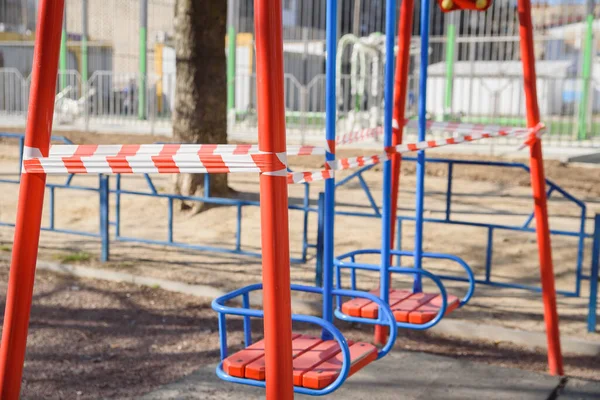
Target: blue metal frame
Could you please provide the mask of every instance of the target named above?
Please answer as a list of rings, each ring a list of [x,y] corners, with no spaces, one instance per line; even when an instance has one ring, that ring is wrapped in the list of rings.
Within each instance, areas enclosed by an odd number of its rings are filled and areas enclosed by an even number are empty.
[[[590,294],[588,310],[588,332],[595,332],[596,328],[597,318],[598,287],[600,256],[600,214],[595,215],[594,232],[594,236],[592,258],[592,267],[590,281]]]
[[[329,144],[335,145],[336,133],[336,110],[337,106],[336,95],[336,68],[337,38],[337,0],[327,0],[326,11],[326,52],[328,56],[326,60],[326,144],[327,142],[325,158],[326,163],[336,161],[335,148],[329,148]],[[329,323],[333,323],[333,308],[331,291],[333,287],[334,232],[335,184],[335,179],[325,180],[325,185],[323,223],[323,298],[322,311],[323,319]],[[332,333],[327,329],[322,329],[322,340],[332,339]]]
[[[429,60],[429,36],[430,4],[430,0],[421,0],[420,30],[421,41],[419,83],[418,114],[418,137],[419,141],[424,141],[426,137],[426,123],[427,105],[426,101],[427,87],[427,80]],[[425,190],[424,188],[426,155],[424,149],[417,152],[417,158],[415,198],[416,198],[415,213],[416,218],[415,223],[414,254],[414,266],[417,270],[422,268],[423,244],[423,228],[424,198]],[[422,292],[421,275],[415,275],[413,286],[413,292]]]
[[[384,81],[384,137],[383,142],[385,148],[390,148],[392,145],[392,131],[394,76],[394,64],[395,54],[394,50],[395,40],[396,0],[386,0],[386,40],[385,44],[386,52],[385,72]],[[389,272],[391,233],[390,219],[391,213],[391,197],[392,163],[390,159],[386,159],[383,163],[383,192],[382,197],[381,228],[382,232],[381,239],[380,282],[380,297],[387,305],[389,302],[390,276]],[[332,208],[332,214],[336,213]]]
[[[110,189],[109,176],[100,175],[97,187],[72,185],[74,175],[70,174],[64,184],[47,183],[46,187],[49,193],[49,224],[41,230],[75,235],[100,238],[101,242],[100,260],[104,262],[108,261],[110,256],[110,225],[115,227],[115,241],[155,244],[188,249],[221,253],[236,254],[260,258],[262,253],[255,251],[248,251],[242,250],[241,234],[242,230],[242,208],[248,206],[259,206],[259,202],[245,201],[235,199],[217,198],[210,196],[210,175],[205,174],[204,196],[182,196],[167,194],[160,194],[156,188],[151,177],[147,174],[143,175],[148,187],[148,192],[124,190],[122,188],[121,175],[116,175],[116,189]],[[173,240],[173,227],[174,212],[173,208],[175,200],[196,201],[237,207],[236,236],[236,243],[233,249],[216,246],[200,246],[177,242]],[[163,241],[125,236],[121,234],[121,195],[131,195],[167,199],[168,207],[167,240]],[[99,196],[99,232],[90,232],[55,228],[55,195],[57,189],[79,190],[97,192]],[[304,184],[304,197],[302,201],[302,206],[290,205],[289,209],[303,211],[303,230],[301,258],[292,258],[292,263],[305,263],[308,258],[308,249],[318,247],[308,242],[309,218],[310,213],[317,213],[318,209],[310,206],[310,189],[308,184]],[[0,133],[0,138],[18,139],[20,149],[20,158],[19,169],[22,162],[24,143],[24,135],[13,133]],[[115,194],[115,214],[114,221],[109,220],[109,198],[111,194]],[[0,179],[0,183],[11,184],[20,184],[20,169],[14,173],[18,179]],[[52,141],[68,144],[73,144],[70,140],[62,136],[53,136]],[[14,224],[0,221],[0,226],[14,227]]]
[[[116,175],[116,184],[115,189],[111,189],[110,193],[116,195],[115,202],[115,241],[155,244],[201,251],[208,251],[218,253],[235,254],[258,258],[262,257],[261,251],[253,251],[243,250],[241,237],[242,227],[242,207],[260,207],[259,201],[253,201],[225,198],[210,197],[210,192],[206,188],[210,188],[210,179],[208,174],[205,175],[205,190],[203,196],[189,196],[161,193],[157,191],[151,177],[146,174],[144,176],[148,186],[148,192],[136,190],[129,190],[123,189],[122,175]],[[180,242],[174,240],[174,200],[179,200],[195,202],[202,202],[219,205],[236,207],[236,239],[234,249],[220,246],[196,245]],[[121,199],[122,195],[150,197],[167,200],[167,240],[157,240],[122,235],[121,224]],[[310,201],[308,187],[306,187],[302,206],[289,204],[289,210],[303,211],[303,225],[302,250],[300,258],[292,258],[291,263],[305,263],[308,258],[308,248],[317,248],[316,244],[308,244],[308,234],[309,222],[308,217],[309,213],[318,213],[318,209],[310,206]]]
[[[265,313],[261,310],[250,309],[248,299],[251,292],[262,290],[262,284],[255,284],[238,289],[216,299],[212,303],[212,307],[219,315],[220,356],[222,361],[228,356],[226,315],[244,316],[244,337],[249,338],[251,334],[249,318],[263,318]],[[319,396],[331,393],[340,387],[348,377],[350,370],[351,362],[349,346],[343,334],[330,322],[318,317],[294,314],[291,319],[296,322],[313,324],[327,330],[332,339],[338,342],[342,351],[343,361],[341,372],[334,382],[325,388],[317,390],[300,387],[293,387],[296,393]],[[337,296],[365,298],[377,303],[383,311],[379,320],[363,319],[359,322],[375,325],[384,325],[390,327],[390,336],[386,344],[378,353],[378,360],[389,353],[393,347],[397,336],[397,325],[390,308],[378,297],[368,293],[347,290],[333,289],[331,293],[332,297]],[[234,377],[227,374],[223,369],[222,362],[216,368],[217,377],[229,382],[265,388],[265,382]],[[326,295],[323,288],[300,285],[291,285],[291,290],[315,294]],[[238,300],[242,296],[242,308],[229,306],[226,304]]]
[[[453,174],[455,165],[507,168],[517,168],[529,173],[529,167],[523,163],[487,161],[457,160],[438,158],[430,158],[426,161],[431,164],[446,164],[448,168],[448,180],[446,198],[446,209],[441,211],[445,214],[443,218],[423,218],[424,223],[448,224],[482,228],[487,230],[486,267],[486,274],[485,279],[476,279],[476,283],[500,287],[522,289],[540,292],[540,286],[524,285],[512,283],[497,282],[493,280],[493,235],[496,230],[505,230],[535,233],[535,229],[530,227],[527,222],[529,218],[521,225],[494,224],[463,221],[453,219],[453,212],[451,208]],[[552,235],[578,238],[576,268],[576,276],[575,287],[573,291],[559,290],[559,294],[571,297],[579,297],[581,293],[581,281],[590,277],[583,273],[584,252],[585,240],[594,236],[585,232],[585,228],[587,208],[584,202],[576,198],[554,182],[547,178],[546,182],[550,194],[559,194],[568,201],[580,209],[578,227],[577,231],[559,230],[551,230]],[[336,215],[375,218],[380,218],[379,208],[376,204],[369,207],[370,211],[336,211]],[[362,174],[374,167],[367,166],[346,177],[338,182],[338,187],[346,184],[353,179],[364,179]],[[416,217],[406,216],[398,216],[399,231],[401,231],[403,221],[415,221]],[[403,162],[414,162],[418,160],[414,157],[403,157]],[[401,238],[399,234],[397,248],[401,249]],[[364,193],[371,194],[368,186]],[[455,277],[457,281],[463,278]],[[398,258],[396,264],[400,266]],[[595,233],[600,236],[600,231]]]

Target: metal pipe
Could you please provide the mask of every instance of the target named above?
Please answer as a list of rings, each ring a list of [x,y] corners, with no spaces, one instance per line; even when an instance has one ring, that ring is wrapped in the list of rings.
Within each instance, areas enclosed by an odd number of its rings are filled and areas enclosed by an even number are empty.
[[[593,249],[592,256],[592,266],[590,280],[590,291],[588,319],[588,332],[595,332],[596,328],[597,318],[598,285],[599,275],[600,253],[600,213],[595,216]]]
[[[109,179],[108,175],[100,175],[99,178],[100,222],[101,250],[101,262],[107,262],[109,259],[110,234],[109,227]]]
[[[544,308],[548,346],[548,361],[550,373],[554,375],[564,376],[563,363],[560,343],[559,324],[556,302],[556,294],[549,225],[542,148],[541,140],[532,134],[530,148],[531,179],[535,208],[536,226]],[[527,114],[527,122],[529,127],[535,127],[540,121],[540,115],[537,96],[535,59],[530,0],[518,0],[518,9],[520,25],[521,51]]]
[[[426,137],[426,122],[427,104],[426,100],[427,90],[427,79],[429,55],[429,40],[430,0],[421,0],[421,13],[420,17],[421,35],[421,44],[420,63],[419,86],[418,121],[418,137],[419,141],[424,141]],[[415,209],[416,221],[415,225],[414,266],[417,270],[422,268],[423,240],[424,187],[425,177],[425,166],[426,160],[425,151],[420,150],[417,155],[416,180],[416,204]],[[418,293],[422,291],[421,275],[416,274],[413,284],[413,291]]]
[[[593,29],[594,19],[594,0],[587,0],[586,31],[584,37],[582,68],[582,96],[579,104],[578,133],[578,140],[584,140],[587,138],[588,124],[588,107],[590,100],[590,87],[593,86],[591,82],[593,63],[593,52],[594,33]]]
[[[338,4],[337,0],[327,0],[326,25],[326,53],[331,56],[326,58],[326,150],[325,161],[335,161],[336,125],[336,60],[335,56],[337,49],[337,10]],[[333,289],[334,234],[335,198],[335,179],[330,179],[325,182],[324,207],[323,219],[324,225],[323,250],[323,319],[328,322],[333,322],[333,298],[331,293]],[[323,329],[322,334],[323,341],[332,339],[330,331]]]
[[[19,199],[6,304],[0,349],[0,399],[15,400],[19,398],[28,329],[39,240],[46,178],[46,174],[25,174],[21,179]],[[25,142],[25,155],[48,155],[52,126],[56,80],[61,42],[61,31],[63,20],[64,0],[40,0],[31,83],[30,100]]]
[[[148,0],[140,0],[140,14],[139,37],[139,75],[138,106],[138,117],[143,120],[147,118],[146,108],[147,104],[146,100],[147,94],[147,38],[148,16]]]
[[[292,335],[288,214],[287,177],[262,174],[260,178],[262,251],[263,255],[263,292],[266,382],[266,400],[292,400],[294,396],[292,362]],[[284,88],[282,14],[282,0],[254,0],[257,90],[259,138],[259,150],[270,153],[281,153],[286,151]]]
[[[444,111],[445,117],[447,117],[452,113],[453,105],[453,94],[454,72],[455,55],[456,35],[456,21],[460,19],[456,16],[460,15],[456,12],[452,12],[447,14],[448,23],[447,27],[446,58],[445,94]]]

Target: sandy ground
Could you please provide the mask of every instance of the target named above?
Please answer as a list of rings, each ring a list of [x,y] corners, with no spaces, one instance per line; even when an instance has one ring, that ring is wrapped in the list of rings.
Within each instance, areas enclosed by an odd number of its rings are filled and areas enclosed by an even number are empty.
[[[248,257],[201,252],[137,243],[122,243],[112,241],[111,261],[101,267],[133,273],[230,289],[261,281],[260,261]],[[454,220],[522,225],[530,213],[532,206],[528,175],[523,171],[456,166],[452,207]],[[478,285],[470,304],[450,317],[533,331],[544,331],[541,297],[536,293]],[[494,237],[493,278],[498,281],[539,285],[539,274],[535,234],[497,230]],[[487,230],[447,224],[425,224],[424,251],[451,253],[463,258],[481,279],[484,273]],[[179,212],[175,214],[174,239],[184,243],[235,247],[235,208],[221,207],[196,215]],[[148,197],[122,196],[121,234],[125,236],[167,240],[167,201]],[[98,232],[98,196],[89,192],[56,190],[56,227]],[[589,216],[600,211],[598,170],[561,165],[551,161],[546,167],[550,178],[587,203]],[[81,262],[98,266],[99,240],[44,232],[42,236],[40,254],[43,259]],[[357,249],[379,248],[381,227],[377,219],[337,216],[336,221],[336,255]],[[589,283],[583,280],[581,298],[558,297],[562,334],[600,340],[600,334],[586,334],[585,329]],[[575,287],[577,239],[553,236],[555,274],[558,289],[572,291]],[[428,217],[444,218],[446,171],[441,166],[433,164],[428,167],[426,207]],[[575,231],[578,227],[578,208],[556,195],[550,204],[551,228]],[[243,211],[242,247],[246,250],[260,251],[260,215],[258,207],[245,207]],[[338,211],[370,211],[367,198],[357,181],[353,181],[337,192]],[[401,215],[412,215],[414,211],[414,164],[406,163],[403,168],[402,186],[399,205]],[[0,221],[14,222],[17,197],[17,185],[1,184]],[[245,198],[257,199],[258,177],[249,175],[231,175],[229,184]],[[293,256],[300,256],[303,213],[293,210],[290,214],[290,245]],[[291,265],[292,281],[299,283],[314,283],[314,251],[306,265]],[[12,173],[16,167],[16,145],[0,144],[0,173]],[[113,143],[123,142],[124,136],[72,134],[75,142]],[[462,272],[454,263],[426,260],[424,266],[432,272],[458,275]],[[381,204],[381,171],[375,169],[364,174],[377,203]],[[123,178],[123,188],[148,191],[142,177]],[[0,228],[0,241],[3,251],[9,252],[12,239],[12,228]],[[403,231],[404,248],[410,251],[414,239],[413,224],[405,223]],[[298,168],[318,169],[321,159],[303,158],[291,163]],[[374,289],[378,278],[376,274],[359,275],[361,289]],[[154,182],[160,192],[169,192],[170,177],[155,177]],[[289,187],[291,202],[301,202],[303,187],[297,185]],[[97,177],[75,177],[74,184],[97,185]],[[311,244],[316,241],[316,215],[311,215],[309,237]],[[458,294],[465,293],[465,284],[448,282],[449,291]],[[586,241],[584,273],[589,274],[591,243]],[[318,182],[311,190],[311,203],[315,205],[316,195],[324,186]],[[135,136],[133,142],[155,142],[161,138]],[[406,279],[394,278],[397,288],[411,283]],[[340,151],[341,155],[360,154],[358,150]],[[46,206],[43,220],[47,226],[49,214]],[[412,261],[405,257],[402,264],[410,266]],[[52,182],[65,181],[60,177],[51,177]],[[114,195],[110,219],[114,220]],[[593,230],[588,217],[586,228]],[[378,262],[366,256],[365,262]]]
[[[39,270],[36,280],[21,397],[25,399],[90,399],[107,398],[130,399],[152,391],[165,384],[175,382],[199,368],[219,361],[217,317],[206,300],[164,291],[160,289],[86,279],[78,279]],[[530,351],[503,343],[474,342],[436,336],[420,332],[400,331],[395,351],[423,352],[454,357],[458,359],[542,372],[546,372],[546,356],[541,352]],[[565,367],[569,376],[586,379],[599,380],[600,366],[595,357],[565,356]],[[242,326],[239,320],[228,320],[230,350],[234,351],[242,345]],[[352,340],[370,340],[370,331],[364,327],[343,326],[344,332]],[[0,262],[0,292],[5,293],[8,269],[7,263]],[[257,320],[252,326],[255,339],[261,338],[261,327]],[[295,331],[316,334],[313,328],[305,326],[294,326]]]

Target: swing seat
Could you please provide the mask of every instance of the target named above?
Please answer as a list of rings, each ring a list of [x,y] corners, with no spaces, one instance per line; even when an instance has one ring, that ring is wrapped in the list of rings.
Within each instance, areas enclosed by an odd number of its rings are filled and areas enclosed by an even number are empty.
[[[460,10],[464,10],[485,11],[493,4],[493,0],[436,0],[442,12],[450,12]]]
[[[335,340],[322,340],[317,337],[294,333],[292,337],[293,378],[295,386],[313,389],[322,389],[333,383],[342,371],[343,359],[339,343]],[[264,382],[266,369],[264,353],[264,341],[261,340],[238,352],[224,359],[222,364],[224,372],[233,377],[249,379]],[[348,341],[351,360],[349,377],[378,358],[378,350],[372,344]]]
[[[389,305],[397,322],[416,324],[424,324],[433,320],[439,312],[443,301],[441,294],[421,293],[414,293],[408,290],[397,290],[391,289],[389,295]],[[379,306],[368,299],[360,298],[356,298],[343,303],[341,309],[344,314],[354,317],[359,317],[373,319],[378,318],[378,314]],[[456,296],[447,294],[447,305],[445,316],[460,307],[460,299]],[[378,296],[380,295],[379,290],[374,290],[369,293]]]

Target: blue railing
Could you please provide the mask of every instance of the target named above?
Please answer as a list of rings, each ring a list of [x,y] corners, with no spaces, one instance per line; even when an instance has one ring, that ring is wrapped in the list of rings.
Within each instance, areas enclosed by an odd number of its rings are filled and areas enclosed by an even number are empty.
[[[121,175],[115,175],[115,187],[111,188],[109,175],[99,175],[97,186],[85,186],[73,184],[74,175],[70,174],[63,184],[47,183],[49,216],[49,223],[41,230],[90,237],[99,238],[101,242],[100,260],[105,263],[110,257],[110,226],[114,227],[114,241],[144,243],[162,245],[201,251],[235,254],[260,258],[260,251],[244,250],[242,245],[243,207],[258,207],[260,202],[227,198],[212,197],[210,191],[210,175],[205,174],[204,191],[203,196],[186,196],[159,192],[151,177],[147,174],[143,175],[147,186],[145,191],[124,189]],[[235,244],[229,247],[222,246],[195,245],[174,240],[174,204],[176,200],[192,202],[200,202],[224,206],[237,207],[236,221]],[[122,226],[121,200],[123,196],[150,197],[167,200],[167,228],[165,240],[159,240],[123,235]],[[56,190],[74,190],[92,192],[97,192],[99,201],[99,229],[95,232],[67,229],[57,227],[55,222],[56,206]],[[290,204],[288,209],[303,212],[302,247],[300,257],[291,258],[293,263],[303,263],[307,261],[309,248],[316,248],[316,244],[311,244],[308,239],[309,223],[309,214],[318,212],[317,208],[311,207],[310,202],[308,184],[304,184],[304,194],[300,204]],[[20,170],[24,146],[24,134],[0,133],[0,138],[19,140],[19,152],[20,156],[19,169],[15,169],[15,179],[5,179],[0,176],[0,183],[18,185],[20,181]],[[110,195],[115,195],[114,220],[110,219]],[[73,144],[70,140],[61,136],[53,136],[52,141],[67,144]],[[0,226],[14,227],[13,223],[0,220]]]
[[[106,239],[108,234],[106,219],[108,216],[107,177],[102,175],[98,176],[98,186],[96,187],[77,185],[73,183],[74,176],[69,174],[64,183],[47,183],[49,220],[47,226],[42,226],[41,230],[66,234],[70,234],[101,239],[103,246],[100,258],[105,262],[108,258],[108,243]],[[76,191],[93,192],[98,193],[99,209],[99,227],[98,231],[85,231],[58,227],[56,223],[56,192],[64,190],[71,191]],[[20,182],[20,169],[22,162],[24,143],[24,135],[12,133],[0,133],[0,138],[14,139],[19,141],[19,158],[20,162],[15,170],[14,178],[5,178],[6,174],[0,178],[0,184],[9,184],[18,185]],[[51,141],[66,144],[73,144],[70,140],[62,136],[52,136]],[[0,221],[0,226],[15,227],[14,223],[4,221]]]
[[[502,282],[494,279],[493,272],[494,232],[499,230],[535,233],[535,229],[531,227],[533,213],[527,215],[523,223],[518,225],[475,222],[453,219],[452,201],[453,195],[454,165],[521,169],[529,174],[530,168],[523,163],[513,162],[458,160],[438,158],[431,158],[426,162],[436,164],[446,164],[448,169],[445,198],[445,208],[442,212],[443,217],[438,218],[424,217],[424,223],[438,223],[481,228],[487,230],[487,242],[485,254],[485,276],[475,279],[475,283],[499,287],[520,289],[541,292],[540,286],[508,282]],[[576,230],[552,229],[550,235],[577,238],[577,256],[575,262],[575,285],[573,290],[560,290],[556,293],[569,297],[581,297],[582,280],[595,280],[583,272],[584,252],[585,240],[596,237],[600,242],[600,228],[596,229],[594,233],[588,234],[585,227],[587,209],[585,203],[572,195],[551,180],[546,179],[548,199],[555,194],[560,194],[566,200],[579,209],[577,220],[578,224]],[[337,182],[337,186],[344,186],[353,179],[357,179],[368,200],[368,211],[336,211],[336,215],[375,218],[381,218],[380,208],[375,201],[368,184],[363,174],[375,166],[367,166]],[[415,221],[415,216],[397,216],[397,227],[396,250],[402,250],[402,229],[404,221]],[[469,282],[468,278],[444,274],[443,279]],[[317,261],[316,282],[320,282],[321,265]],[[401,267],[401,253],[397,253],[396,259],[396,266]],[[417,158],[411,157],[404,157],[402,162],[415,162]],[[591,304],[597,302],[590,300],[589,316],[594,312]],[[357,204],[356,207],[365,207]],[[592,286],[593,292],[597,290]]]
[[[188,196],[173,194],[159,193],[150,176],[145,173],[144,178],[147,184],[147,191],[123,189],[122,175],[116,175],[116,187],[109,192],[115,195],[115,241],[144,243],[170,246],[195,250],[241,255],[260,258],[262,253],[258,251],[244,250],[242,246],[242,224],[244,207],[259,207],[260,203],[255,201],[226,198],[212,197],[210,193],[210,175],[204,174],[204,191],[202,196]],[[181,242],[174,240],[174,201],[200,202],[214,205],[236,207],[236,219],[235,244],[231,247],[220,246],[198,245]],[[121,200],[123,196],[130,196],[149,197],[167,200],[167,228],[165,240],[150,239],[123,235],[121,228]],[[299,258],[291,258],[293,263],[303,263],[308,260],[308,248],[315,248],[316,244],[308,243],[309,213],[318,213],[317,208],[310,207],[309,190],[308,184],[305,184],[304,196],[302,200],[302,205],[289,204],[289,210],[299,211],[303,212],[303,225],[301,254]]]

